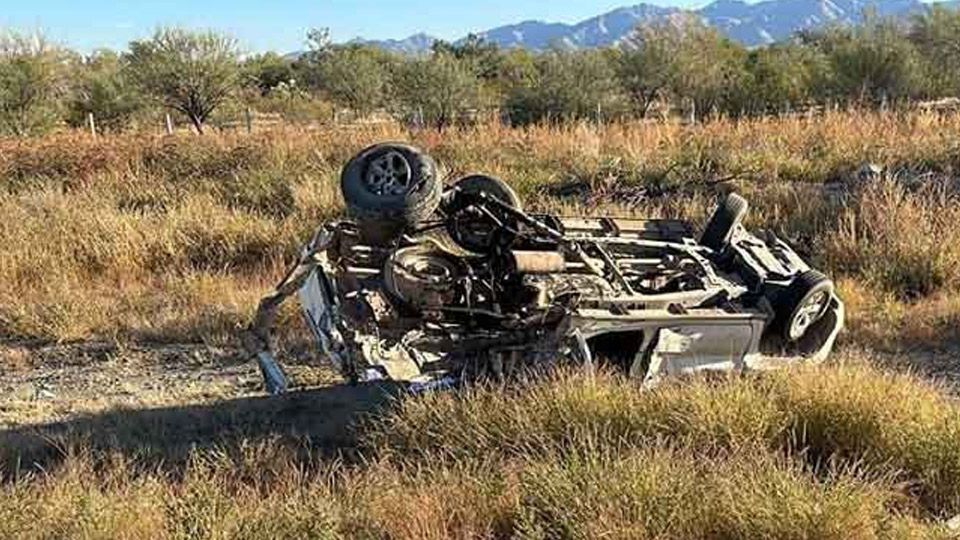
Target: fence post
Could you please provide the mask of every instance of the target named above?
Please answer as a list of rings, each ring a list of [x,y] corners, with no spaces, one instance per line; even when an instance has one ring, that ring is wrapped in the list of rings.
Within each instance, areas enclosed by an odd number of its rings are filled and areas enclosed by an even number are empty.
[[[94,114],[92,112],[88,112],[87,118],[88,126],[92,136],[95,137],[97,136],[97,132]]]
[[[167,113],[165,117],[165,121],[166,133],[168,135],[172,135],[173,133],[173,124],[172,119],[169,113]]]
[[[245,110],[245,118],[246,126],[248,134],[252,133],[253,127],[253,117],[251,108],[247,107]]]

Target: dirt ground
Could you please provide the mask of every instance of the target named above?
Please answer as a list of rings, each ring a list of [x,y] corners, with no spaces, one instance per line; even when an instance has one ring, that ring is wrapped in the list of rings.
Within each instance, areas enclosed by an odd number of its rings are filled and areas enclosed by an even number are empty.
[[[263,390],[261,377],[256,364],[237,349],[194,344],[145,345],[138,346],[104,342],[84,342],[73,344],[39,346],[21,345],[0,345],[0,365],[11,367],[0,372],[0,431],[34,425],[55,423],[116,410],[138,410],[215,404],[246,399],[268,399]],[[835,356],[842,361],[848,357],[869,357],[872,361],[918,372],[953,385],[960,384],[960,350],[918,350],[891,352],[864,351],[850,347],[843,347]],[[294,386],[293,394],[341,386],[339,376],[317,359],[294,356],[284,357],[284,365]]]
[[[290,354],[285,359],[285,367],[295,388],[282,398],[265,395],[257,365],[236,349],[190,344],[127,346],[106,342],[88,342],[45,346],[13,345],[0,346],[0,365],[12,367],[0,373],[0,474],[25,466],[21,460],[28,459],[31,466],[51,464],[69,452],[69,445],[79,442],[93,443],[93,447],[119,451],[153,463],[172,464],[184,459],[197,447],[235,447],[244,441],[270,438],[327,455],[348,455],[357,448],[352,426],[392,403],[398,389],[389,385],[348,386],[318,361]],[[877,353],[844,346],[833,357],[840,362],[863,358],[923,374],[960,389],[960,352],[951,350]]]
[[[364,417],[391,403],[397,389],[389,385],[345,386],[326,368],[295,360],[285,365],[295,388],[282,398],[265,395],[257,366],[236,350],[199,345],[125,346],[101,342],[37,347],[17,346],[0,347],[0,365],[14,367],[0,373],[0,476],[22,469],[44,468],[58,461],[79,444],[135,456],[144,462],[169,465],[186,459],[192,449],[207,447],[235,448],[247,441],[273,438],[283,443],[298,445],[324,455],[350,453],[356,447],[353,426]]]
[[[0,430],[20,425],[63,420],[79,415],[93,414],[116,408],[141,409],[215,402],[262,395],[261,378],[255,364],[235,349],[190,344],[127,346],[106,342],[87,342],[75,344],[42,346],[9,346],[0,348],[0,363],[13,368],[0,373]],[[287,366],[298,387],[327,386],[335,382],[335,375],[322,367],[299,362]]]

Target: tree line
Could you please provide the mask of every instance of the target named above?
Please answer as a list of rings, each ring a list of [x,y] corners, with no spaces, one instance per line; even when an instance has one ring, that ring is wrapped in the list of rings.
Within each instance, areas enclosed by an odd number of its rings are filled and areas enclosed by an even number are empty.
[[[155,122],[158,115],[172,114],[202,133],[211,120],[251,108],[312,122],[344,111],[358,119],[377,114],[439,128],[476,121],[478,115],[492,112],[511,124],[660,117],[682,113],[701,121],[719,115],[734,117],[766,115],[819,106],[893,107],[919,100],[960,95],[960,12],[936,7],[909,20],[881,19],[868,13],[863,24],[853,27],[836,26],[798,34],[786,42],[749,50],[691,16],[640,26],[617,46],[595,50],[554,49],[537,53],[520,49],[502,49],[473,35],[460,43],[436,42],[429,54],[406,56],[359,44],[333,45],[325,29],[308,32],[308,51],[292,57],[275,54],[243,55],[235,39],[220,32],[165,28],[130,44],[126,51],[101,50],[84,56],[34,35],[0,32],[0,134],[23,136],[39,134],[63,125],[82,127],[92,114],[100,130],[120,131]]]

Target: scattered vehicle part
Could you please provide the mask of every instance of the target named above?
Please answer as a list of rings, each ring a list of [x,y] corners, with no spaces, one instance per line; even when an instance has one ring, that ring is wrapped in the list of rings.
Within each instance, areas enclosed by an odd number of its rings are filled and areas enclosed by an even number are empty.
[[[274,357],[270,329],[282,300],[296,293],[322,353],[345,378],[354,382],[386,379],[409,383],[412,389],[444,388],[479,378],[498,378],[566,363],[590,367],[606,362],[651,385],[669,375],[708,370],[764,369],[798,361],[818,362],[827,357],[844,322],[844,307],[828,277],[810,268],[786,243],[768,231],[753,235],[742,226],[749,205],[735,193],[723,199],[698,240],[691,224],[686,221],[605,217],[565,217],[525,213],[517,195],[502,180],[478,174],[463,178],[442,193],[434,161],[409,145],[387,144],[370,147],[347,163],[341,181],[350,219],[323,224],[303,250],[297,265],[259,306],[244,343],[258,359],[270,392],[281,393],[288,385]]]

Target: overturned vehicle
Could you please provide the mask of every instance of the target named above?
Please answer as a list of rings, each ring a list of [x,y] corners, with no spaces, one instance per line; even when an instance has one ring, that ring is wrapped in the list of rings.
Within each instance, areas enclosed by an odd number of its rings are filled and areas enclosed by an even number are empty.
[[[666,376],[706,370],[763,369],[797,361],[820,361],[828,355],[843,324],[844,309],[829,278],[808,266],[789,246],[772,233],[752,234],[741,225],[749,205],[735,193],[723,199],[699,236],[687,221],[622,219],[614,217],[565,217],[525,212],[518,197],[505,182],[493,177],[473,174],[445,187],[430,156],[403,144],[379,144],[360,152],[342,170],[341,185],[350,219],[323,224],[303,250],[298,263],[272,293],[264,298],[245,337],[245,346],[256,355],[270,393],[284,392],[288,381],[274,358],[270,329],[280,303],[296,293],[323,355],[350,381],[393,380],[421,389],[449,386],[483,377],[502,377],[566,363],[588,366],[603,362],[651,385]]]

